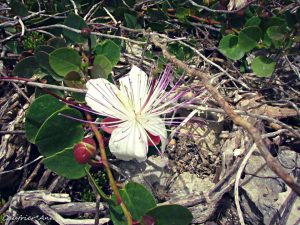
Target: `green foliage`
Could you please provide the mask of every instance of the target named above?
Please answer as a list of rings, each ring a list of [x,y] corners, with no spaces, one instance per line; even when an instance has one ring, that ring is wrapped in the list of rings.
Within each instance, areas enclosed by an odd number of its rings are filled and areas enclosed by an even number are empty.
[[[55,48],[51,46],[47,45],[41,45],[37,46],[34,50],[34,54],[36,54],[42,51],[43,52],[48,53],[48,54],[55,50]]]
[[[63,109],[57,111],[47,118],[39,129],[37,134],[35,138],[35,143],[38,147],[41,154],[46,156],[50,156],[66,148],[73,147],[77,143],[83,138],[83,131],[81,123],[78,122],[71,119],[66,119],[65,116],[67,116],[75,118],[82,119],[81,113],[77,110],[69,108]]]
[[[252,61],[251,66],[251,67],[255,73],[258,77],[270,77],[275,69],[276,63],[273,59],[263,56],[258,56]]]
[[[138,22],[137,17],[128,13],[126,13],[124,14],[126,25],[128,28],[139,29],[141,28],[141,26]]]
[[[117,65],[120,59],[122,48],[128,49],[133,46],[126,41],[90,35],[90,30],[83,35],[82,29],[85,28],[104,34],[127,36],[132,39],[147,40],[143,34],[129,30],[143,28],[149,32],[156,31],[174,39],[184,37],[184,42],[198,49],[205,55],[220,57],[220,53],[232,60],[234,64],[242,73],[253,72],[257,77],[266,78],[270,77],[275,71],[278,59],[297,53],[300,40],[300,9],[286,11],[278,5],[278,9],[266,10],[265,5],[252,5],[237,13],[215,13],[196,6],[189,1],[181,0],[162,1],[149,7],[141,6],[139,1],[131,0],[123,0],[104,1],[99,8],[94,9],[92,13],[94,20],[84,20],[80,15],[86,15],[98,1],[75,1],[79,14],[74,14],[74,8],[70,1],[61,1],[55,0],[49,4],[44,3],[39,5],[35,0],[26,1],[12,0],[9,5],[11,7],[10,16],[26,17],[33,11],[45,10],[45,14],[58,14],[57,18],[35,17],[23,20],[26,28],[25,34],[20,40],[16,38],[4,43],[6,48],[20,57],[11,74],[16,77],[43,79],[47,84],[62,85],[75,88],[84,88],[87,80],[93,78],[99,78],[112,79],[113,69],[118,70]],[[41,95],[32,103],[26,114],[25,130],[27,139],[38,147],[40,153],[45,157],[43,163],[50,170],[69,179],[76,179],[85,176],[85,170],[88,166],[80,165],[75,162],[73,155],[73,146],[83,138],[84,131],[80,123],[65,116],[82,119],[82,112],[70,107],[51,96],[42,94],[41,89],[36,89],[35,96]],[[192,220],[192,214],[185,208],[178,205],[157,206],[155,199],[147,189],[137,183],[128,183],[120,192],[124,202],[135,220],[144,225],[189,225]],[[194,51],[176,41],[167,43],[168,51],[178,59],[191,62],[197,57]],[[162,70],[167,62],[158,49],[151,45],[151,39],[144,56],[148,63],[156,62],[158,68],[156,72]],[[113,195],[112,200],[108,201],[111,217],[115,225],[127,225],[121,208]],[[85,95],[81,93],[68,93],[63,91],[51,90],[58,95],[84,104]],[[221,1],[194,1],[195,3],[205,5],[212,9],[226,8]],[[45,30],[45,34],[28,30],[40,26],[48,26],[62,24],[78,31],[58,27]],[[21,27],[20,23],[12,26],[3,26],[4,34],[13,34],[18,35]],[[207,38],[210,45],[202,44]],[[289,1],[281,1],[283,7]],[[119,24],[114,24],[112,18],[116,19]],[[249,67],[248,61],[255,56]],[[206,45],[213,48],[201,49]],[[174,70],[181,75],[183,71]],[[216,42],[219,49],[214,49]],[[267,4],[266,0],[259,4]],[[89,193],[85,198],[90,198]]]
[[[48,45],[56,49],[56,48],[60,48],[67,47],[66,41],[62,38],[58,37],[52,37],[54,38],[50,38],[47,42],[47,46]]]
[[[146,215],[152,217],[155,221],[155,225],[176,225],[180,224],[181,225],[186,225],[190,224],[193,218],[193,217],[189,210],[179,205],[162,205],[164,206],[159,206],[152,209],[147,212]]]
[[[89,28],[85,21],[79,16],[73,13],[70,13],[66,19],[65,18],[64,25],[65,25],[72,28],[80,30],[83,28]],[[64,29],[63,32],[64,36],[69,39],[75,43],[83,43],[87,41],[87,38],[83,37],[84,36],[79,33],[77,33],[67,29]]]
[[[13,73],[13,76],[23,77],[26,78],[30,78],[33,76],[38,74],[39,72],[39,65],[35,57],[31,56],[21,60],[19,63],[17,63],[12,73]]]
[[[25,129],[26,133],[26,137],[31,143],[35,143],[35,139],[38,132],[38,131],[43,124],[46,120],[49,117],[54,113],[66,107],[66,105],[53,97],[49,95],[44,95],[43,97],[37,98],[27,111],[26,114]]]
[[[64,78],[64,84],[69,87],[77,88],[81,89],[79,88],[84,88],[84,82],[80,73],[73,71],[69,72]]]
[[[176,58],[180,59],[181,60],[187,60],[191,59],[194,55],[194,52],[189,48],[179,43],[172,43],[168,45],[168,51],[176,56]]]
[[[70,179],[76,179],[85,175],[84,166],[76,163],[73,154],[73,146],[83,138],[83,129],[81,123],[71,119],[67,119],[63,115],[81,119],[82,115],[78,110],[70,108],[53,97],[48,95],[43,95],[35,100],[29,108],[26,114],[25,126],[26,136],[29,141],[36,144],[41,154],[46,157],[43,161],[46,166],[47,167],[58,174],[66,177]]]
[[[85,176],[85,172],[84,168],[90,166],[85,165],[81,165],[76,162],[74,157],[73,154],[73,147],[69,147],[71,148],[66,148],[59,152],[48,157],[43,160],[44,165],[49,169],[54,172],[61,176],[65,177],[69,179],[78,179]]]
[[[98,73],[99,77],[105,78],[109,77],[108,76],[111,72],[113,67],[110,61],[106,56],[102,55],[97,55],[94,60],[94,69],[93,74],[94,72],[94,78],[96,75],[95,71],[96,72]]]
[[[267,55],[271,55],[274,51],[281,52],[281,55],[284,55],[292,50],[293,42],[297,42],[300,40],[299,35],[299,24],[300,20],[296,13],[287,12],[283,15],[268,16],[267,18],[261,18],[257,15],[249,14],[252,15],[245,23],[240,25],[236,31],[238,35],[229,34],[222,37],[219,44],[219,51],[232,60],[241,60],[246,53],[249,54],[255,53],[256,50],[264,49],[267,53]],[[274,72],[277,63],[269,57],[265,57],[259,56],[254,59],[251,65],[251,68],[258,77],[269,77]]]
[[[94,65],[91,74],[93,78],[99,78],[99,77],[107,79],[109,75],[112,71],[113,67],[116,66],[120,58],[121,50],[119,46],[114,42],[110,40],[105,40],[97,45],[94,49],[95,56],[94,61]]]
[[[117,64],[120,58],[121,49],[120,48],[116,43],[110,40],[105,40],[97,45],[94,50],[96,56],[101,55],[105,56],[110,62],[113,67]]]
[[[43,44],[45,40],[45,38],[43,34],[36,32],[32,32],[27,35],[26,36],[24,40],[24,49],[26,50],[30,50],[34,49],[39,45]]]
[[[285,38],[285,33],[286,31],[284,27],[282,26],[271,26],[267,29],[267,33],[269,37],[273,40],[278,41],[283,41]]]
[[[74,71],[78,72],[80,71],[81,63],[81,58],[77,51],[71,48],[59,48],[49,54],[49,63],[52,69],[59,75],[63,77],[67,75],[70,72]]]
[[[150,192],[144,187],[138,183],[130,182],[125,187],[125,188],[120,190],[120,193],[125,204],[131,213],[134,220],[140,222],[144,221],[144,217],[151,217],[151,219],[155,221],[155,225],[175,225],[179,224],[182,225],[186,225],[190,224],[193,218],[191,213],[185,208],[179,205],[175,205],[157,206],[154,198]],[[115,196],[112,196],[113,202],[109,202],[110,211],[112,222],[113,220],[114,225],[126,225],[127,222],[122,212],[121,206],[119,206],[116,202]],[[141,223],[147,225],[149,224]]]
[[[238,60],[242,58],[244,56],[244,52],[240,47],[238,44],[238,37],[235,35],[230,34],[228,35],[223,37],[221,41],[220,40],[219,48],[222,53],[229,58],[234,60]]]
[[[27,7],[20,1],[18,0],[13,0],[10,2],[11,12],[14,16],[15,15],[19,16],[24,17],[28,15],[29,15]]]
[[[256,26],[249,26],[241,30],[238,36],[238,44],[242,51],[246,52],[250,51],[256,46],[258,42],[261,38],[262,33],[260,28]]]

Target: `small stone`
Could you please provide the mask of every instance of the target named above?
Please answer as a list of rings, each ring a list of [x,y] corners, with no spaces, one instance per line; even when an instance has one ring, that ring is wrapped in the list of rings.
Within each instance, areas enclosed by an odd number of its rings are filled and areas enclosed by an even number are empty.
[[[199,193],[203,192],[208,192],[214,185],[208,178],[200,179],[196,174],[192,174],[188,172],[184,172],[178,176],[172,185],[170,189],[170,193],[176,193],[176,195],[201,194]]]

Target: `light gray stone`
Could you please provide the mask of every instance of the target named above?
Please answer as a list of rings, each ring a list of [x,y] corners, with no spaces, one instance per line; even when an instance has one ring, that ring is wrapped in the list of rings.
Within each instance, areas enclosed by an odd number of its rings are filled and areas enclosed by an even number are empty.
[[[153,191],[153,188],[161,187],[165,187],[171,175],[170,171],[168,168],[168,158],[163,158],[159,156],[151,156],[144,162],[140,163],[136,161],[120,161],[117,166],[121,169],[123,173],[127,175],[131,181],[139,183],[145,186],[151,191]]]
[[[181,196],[192,194],[200,194],[200,193],[209,191],[214,185],[208,178],[200,179],[197,175],[189,173],[190,172],[184,172],[177,177],[174,182],[171,186],[170,191],[170,193],[175,193],[178,195],[183,195]]]
[[[290,193],[287,191],[287,187],[281,179],[269,169],[265,162],[264,158],[256,150],[250,158],[245,170],[245,177],[240,181],[242,189],[240,198],[243,211],[247,224],[253,225],[262,224],[279,224],[281,211]],[[280,156],[280,162],[287,168],[292,169],[296,159],[294,153],[290,151],[284,151]],[[294,204],[296,208],[300,206],[297,202]],[[294,211],[290,215],[298,213]]]

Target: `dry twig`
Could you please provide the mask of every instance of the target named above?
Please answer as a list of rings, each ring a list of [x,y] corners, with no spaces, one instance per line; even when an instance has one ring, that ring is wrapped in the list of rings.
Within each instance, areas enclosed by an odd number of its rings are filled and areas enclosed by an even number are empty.
[[[289,187],[300,197],[300,185],[296,181],[294,177],[289,174],[284,170],[280,164],[270,153],[266,143],[266,139],[262,138],[261,132],[251,124],[236,113],[233,109],[215,87],[210,84],[210,75],[202,72],[196,69],[191,68],[186,64],[183,61],[179,60],[168,52],[166,45],[161,43],[157,37],[158,36],[152,35],[152,41],[157,47],[161,48],[164,56],[167,59],[177,67],[182,69],[192,76],[196,76],[200,78],[205,88],[209,91],[212,96],[216,101],[224,110],[228,116],[232,119],[235,124],[244,128],[249,133],[266,162],[270,169],[282,179]]]

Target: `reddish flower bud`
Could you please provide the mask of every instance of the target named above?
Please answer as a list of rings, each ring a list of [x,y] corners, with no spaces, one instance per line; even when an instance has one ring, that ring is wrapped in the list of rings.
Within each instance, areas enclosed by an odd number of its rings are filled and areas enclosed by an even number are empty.
[[[82,28],[81,31],[81,35],[86,38],[90,36],[91,32],[92,31],[88,28]]]
[[[74,146],[74,150],[73,152],[75,159],[78,162],[76,163],[83,164],[88,163],[91,159],[95,157],[96,153],[96,145],[95,141],[91,138],[84,138],[82,141]]]

